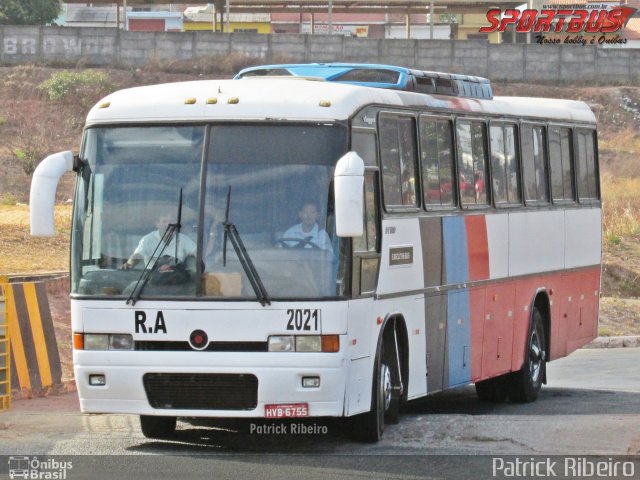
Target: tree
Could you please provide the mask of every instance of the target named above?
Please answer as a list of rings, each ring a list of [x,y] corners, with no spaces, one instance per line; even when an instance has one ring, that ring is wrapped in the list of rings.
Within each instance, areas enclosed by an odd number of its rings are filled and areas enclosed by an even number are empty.
[[[60,12],[61,8],[60,0],[0,0],[0,25],[42,25],[50,23],[57,18]]]

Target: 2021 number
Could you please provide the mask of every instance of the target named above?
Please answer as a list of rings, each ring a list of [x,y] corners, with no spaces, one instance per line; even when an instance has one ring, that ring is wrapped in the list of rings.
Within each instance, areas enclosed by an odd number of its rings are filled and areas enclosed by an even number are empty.
[[[302,331],[319,331],[320,327],[320,311],[317,309],[288,309],[287,312],[288,317],[287,330]]]

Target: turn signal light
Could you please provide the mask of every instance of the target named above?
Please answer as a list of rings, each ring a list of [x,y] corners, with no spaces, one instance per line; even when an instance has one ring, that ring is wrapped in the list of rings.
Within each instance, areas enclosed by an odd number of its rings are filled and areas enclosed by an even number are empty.
[[[333,353],[338,352],[340,347],[339,342],[339,335],[322,335],[322,352]]]
[[[81,333],[74,333],[73,338],[74,336],[74,349],[79,350],[83,350],[84,348],[84,335]]]

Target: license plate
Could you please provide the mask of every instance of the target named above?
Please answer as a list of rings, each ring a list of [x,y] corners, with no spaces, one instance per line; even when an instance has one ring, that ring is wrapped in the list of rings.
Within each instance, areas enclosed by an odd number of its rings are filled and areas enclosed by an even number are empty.
[[[307,417],[309,416],[308,405],[307,403],[301,403],[299,404],[281,404],[265,405],[265,418],[290,418]]]

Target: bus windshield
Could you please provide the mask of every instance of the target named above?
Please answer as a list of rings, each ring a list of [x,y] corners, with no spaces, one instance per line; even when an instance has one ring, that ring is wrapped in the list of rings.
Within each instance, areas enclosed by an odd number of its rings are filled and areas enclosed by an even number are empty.
[[[151,269],[140,292],[140,298],[219,298],[256,299],[251,277],[232,240],[225,232],[233,225],[269,297],[273,300],[283,299],[340,297],[344,295],[344,246],[334,233],[332,178],[335,163],[347,150],[346,127],[333,124],[264,124],[237,124],[99,127],[86,129],[81,156],[84,163],[77,183],[72,238],[72,294],[129,298],[147,264]],[[179,229],[168,243],[160,241],[168,226],[179,221]]]

